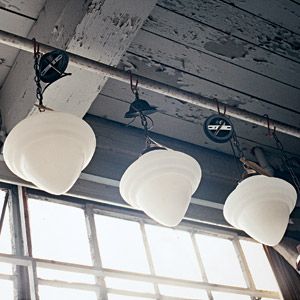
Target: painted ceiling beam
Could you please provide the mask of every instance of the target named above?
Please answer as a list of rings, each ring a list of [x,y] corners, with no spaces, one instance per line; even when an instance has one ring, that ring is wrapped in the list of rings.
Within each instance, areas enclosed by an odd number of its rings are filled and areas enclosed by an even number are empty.
[[[117,65],[122,56],[132,41],[139,29],[154,7],[156,0],[92,0],[88,1],[82,0],[65,0],[61,1],[47,1],[28,37],[34,37],[39,41],[100,62],[113,66]],[[20,52],[0,92],[0,106],[5,126],[8,132],[21,120],[34,111],[35,93],[33,62],[32,54]],[[104,75],[94,74],[71,65],[68,70],[72,75],[57,82],[44,93],[44,104],[55,110],[68,112],[83,117],[96,97],[103,87],[107,79]]]

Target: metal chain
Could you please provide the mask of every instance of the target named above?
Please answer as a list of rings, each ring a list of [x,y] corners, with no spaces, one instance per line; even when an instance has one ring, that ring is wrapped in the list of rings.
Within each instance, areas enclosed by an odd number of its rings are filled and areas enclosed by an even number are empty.
[[[235,131],[233,127],[233,133],[232,135],[233,143],[236,148],[238,152],[238,157],[240,158],[244,158],[245,156],[244,152],[243,151],[240,146],[240,144]]]
[[[36,84],[36,97],[39,102],[38,107],[38,108],[40,112],[44,112],[46,109],[43,103],[43,90],[41,86],[40,79],[40,75],[39,64],[41,56],[41,54],[39,50],[39,44],[35,41],[37,40],[33,39],[34,47],[34,67],[35,75],[34,80]]]
[[[41,82],[40,75],[40,70],[39,65],[41,56],[42,56],[39,50],[39,43],[34,39],[33,38],[34,48],[34,69],[35,73],[34,80],[36,84],[36,97],[39,103],[34,105],[39,108],[37,109],[41,112],[46,112],[44,111],[48,110],[52,111],[52,109],[47,107],[43,104],[43,94],[45,90],[46,89],[43,89],[40,82]],[[46,87],[47,87],[50,85],[48,84]],[[69,74],[71,73],[66,73]]]
[[[282,158],[283,162],[291,177],[296,189],[299,194],[300,192],[300,183],[298,178],[289,162],[289,160],[285,152],[283,145],[279,139],[276,133],[276,127],[274,127],[274,129],[272,133],[272,135],[276,143],[277,148],[281,153]]]
[[[148,148],[152,146],[150,145],[156,144],[150,137],[149,132],[153,127],[153,120],[148,116],[147,116],[140,112],[141,125],[143,126],[144,130],[145,140],[145,144],[146,148]],[[150,120],[152,124],[149,127],[148,119]]]

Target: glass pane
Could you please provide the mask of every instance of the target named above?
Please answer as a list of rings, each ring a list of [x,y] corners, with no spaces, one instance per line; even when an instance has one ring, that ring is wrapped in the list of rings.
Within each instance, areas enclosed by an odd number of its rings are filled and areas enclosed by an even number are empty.
[[[9,206],[7,205],[5,214],[4,221],[0,237],[0,253],[3,253],[12,254],[11,234],[10,228],[9,211]],[[1,215],[4,203],[6,192],[2,190],[0,190],[0,215]]]
[[[85,220],[84,213],[81,209],[64,205],[43,201],[33,199],[29,199],[29,214],[30,218],[33,253],[34,257],[81,264],[91,265],[91,258]]]
[[[251,298],[249,296],[245,295],[233,294],[229,293],[217,292],[212,292],[212,297],[213,295],[214,300],[251,300]]]
[[[208,299],[208,297],[206,291],[192,288],[188,288],[175,286],[165,285],[159,285],[159,288],[160,294],[165,296],[182,298],[189,299],[199,299],[204,300]]]
[[[127,296],[112,294],[108,294],[108,300],[147,300],[151,299],[155,300],[155,298],[149,298],[137,297]]]
[[[93,291],[87,291],[74,289],[58,288],[56,287],[39,285],[39,292],[40,300],[59,300],[57,299],[66,300],[97,300],[96,293]]]
[[[240,240],[241,245],[246,257],[247,262],[255,284],[256,288],[258,289],[274,291],[279,291],[279,288],[272,270],[267,257],[263,249],[262,245],[251,241]]]
[[[0,280],[0,299],[10,300],[14,300],[13,286],[13,282],[9,280]]]
[[[106,279],[105,277],[106,287],[108,288],[112,288],[127,291],[131,291],[147,293],[155,293],[154,287],[153,284],[146,282],[128,280],[116,278],[107,277]]]
[[[151,225],[145,225],[146,234],[148,238],[156,275],[164,276],[182,279],[187,279],[199,281],[202,279],[201,274],[199,269],[190,234],[184,231],[167,228]]]
[[[3,274],[12,275],[13,268],[12,264],[6,263],[4,263],[0,262],[0,274]]]
[[[92,275],[87,274],[70,272],[57,270],[42,268],[37,268],[37,274],[38,278],[50,280],[58,280],[70,282],[78,282],[82,283],[95,284],[95,277]]]
[[[149,267],[147,262],[146,255],[139,223],[116,218],[98,215],[95,215],[95,220],[100,251],[103,267],[127,271],[130,271],[142,273],[149,273]]]
[[[212,283],[230,285],[242,287],[246,287],[239,261],[237,256],[232,242],[226,239],[219,238],[200,234],[196,234],[195,236],[198,247],[201,255],[208,279],[208,281]]]

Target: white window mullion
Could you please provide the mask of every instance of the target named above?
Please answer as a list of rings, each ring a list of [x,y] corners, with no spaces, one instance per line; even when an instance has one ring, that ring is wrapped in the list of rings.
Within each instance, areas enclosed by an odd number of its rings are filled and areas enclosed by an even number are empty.
[[[91,205],[87,204],[85,210],[86,223],[87,227],[88,236],[91,252],[92,259],[94,267],[95,267],[101,271],[102,271],[102,263],[99,249],[95,222],[94,217],[93,210]],[[96,276],[96,281],[100,288],[97,294],[97,296],[98,300],[107,300],[107,293],[105,281],[103,276]]]
[[[155,276],[155,271],[153,261],[151,254],[149,243],[148,239],[146,234],[145,227],[144,223],[141,221],[139,221],[142,234],[144,244],[146,253],[147,259],[149,265],[150,273],[151,275]],[[154,283],[155,297],[156,300],[160,300],[161,299],[158,284],[156,283]]]
[[[255,286],[254,281],[251,275],[251,273],[243,251],[239,241],[238,238],[234,238],[232,241],[237,256],[242,270],[243,276],[245,280],[247,287],[251,289],[251,290],[255,290]],[[256,300],[257,298],[255,297],[251,297],[252,300]]]
[[[197,246],[197,245],[194,233],[191,233],[191,237],[195,253],[196,253],[196,255],[198,263],[202,277],[202,281],[204,282],[208,282],[208,280],[204,265],[202,260],[200,252]],[[211,300],[213,300],[213,298],[212,294],[210,290],[207,290],[208,299]]]

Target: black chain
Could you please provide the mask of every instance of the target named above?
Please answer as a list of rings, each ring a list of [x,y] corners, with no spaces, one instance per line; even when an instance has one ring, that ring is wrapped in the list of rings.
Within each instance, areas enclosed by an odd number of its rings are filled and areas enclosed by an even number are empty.
[[[150,138],[149,134],[149,132],[153,127],[154,123],[152,119],[148,116],[144,114],[143,113],[143,112],[136,110],[139,114],[141,120],[141,124],[143,127],[144,128],[145,142],[146,149],[150,147],[152,146],[150,145],[157,144]],[[138,81],[137,79],[134,85],[133,82],[133,75],[131,71],[129,71],[130,77],[130,85],[132,93],[135,95],[135,100],[139,100],[139,92],[138,85]],[[152,125],[149,125],[148,120],[150,120],[151,124]],[[135,107],[132,108],[136,109]]]
[[[43,103],[43,90],[41,86],[40,79],[40,75],[39,64],[41,56],[41,54],[39,50],[39,44],[35,41],[37,40],[33,39],[34,47],[34,67],[35,75],[34,80],[36,84],[36,97],[39,102],[38,107],[38,108],[40,112],[44,112],[46,109],[46,108]]]
[[[238,152],[238,157],[240,158],[244,158],[245,156],[245,155],[241,147],[235,131],[233,127],[233,133],[232,135],[233,143],[236,148]]]
[[[293,169],[285,152],[283,145],[279,139],[276,133],[276,127],[274,127],[274,129],[272,133],[272,135],[276,143],[277,149],[281,152],[281,156],[284,164],[290,175],[297,191],[299,194],[300,192],[300,183],[298,178]]]

